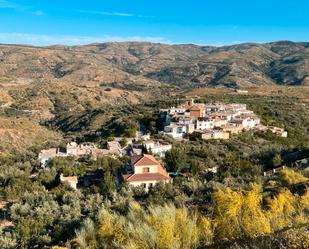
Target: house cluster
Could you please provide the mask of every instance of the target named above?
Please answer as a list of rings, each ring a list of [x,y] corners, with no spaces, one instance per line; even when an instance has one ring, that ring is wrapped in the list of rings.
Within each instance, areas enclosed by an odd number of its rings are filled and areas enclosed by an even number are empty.
[[[42,150],[39,154],[38,158],[40,162],[43,167],[47,166],[51,159],[55,158],[56,157],[64,157],[73,156],[78,157],[89,156],[94,159],[95,159],[99,156],[103,156],[110,155],[120,156],[122,153],[122,149],[118,141],[113,141],[111,142],[107,142],[107,148],[105,149],[101,149],[97,148],[94,144],[90,143],[84,144],[78,144],[75,142],[71,142],[67,144],[65,148],[52,148],[44,150]]]
[[[135,187],[143,187],[148,192],[149,188],[159,183],[159,182],[166,183],[171,183],[171,178],[162,163],[156,159],[153,155],[147,154],[142,154],[140,155],[135,155],[130,158],[130,163],[125,166],[119,180],[125,182],[129,185]],[[65,176],[61,173],[59,178],[62,183],[67,183],[72,189],[76,190],[81,187],[86,187],[90,186],[94,182],[102,178],[103,174],[99,175],[96,173],[94,174],[80,177],[74,176]]]
[[[123,146],[120,145],[121,138],[117,138],[113,141],[108,141],[105,149],[96,148],[98,147],[95,144],[91,143],[78,144],[75,142],[71,142],[67,144],[65,148],[52,148],[40,151],[38,158],[40,162],[43,167],[47,166],[51,159],[58,157],[63,157],[74,156],[78,158],[86,156],[90,156],[91,159],[96,160],[96,158],[104,156],[117,156],[115,157],[128,156],[141,155],[143,151],[143,147],[147,152],[159,157],[164,157],[166,152],[172,149],[172,145],[166,142],[162,141],[155,141],[151,139],[149,134],[138,134],[136,138],[132,139],[128,139],[127,144]]]
[[[192,134],[206,140],[211,139],[229,139],[231,134],[237,134],[245,130],[253,129],[256,126],[260,124],[260,120],[252,111],[248,110],[246,104],[229,104],[219,103],[211,104],[195,103],[194,99],[189,99],[184,104],[177,107],[172,107],[167,110],[163,110],[164,120],[165,124],[164,133],[171,136],[176,139],[181,138],[186,134]]]
[[[195,103],[194,99],[189,99],[183,104],[177,107],[172,107],[166,110],[162,110],[161,114],[164,121],[164,134],[169,135],[175,139],[182,139],[185,134],[191,134],[196,137],[206,140],[213,139],[229,139],[232,134],[238,134],[245,130],[264,129],[272,131],[272,132],[282,136],[287,136],[287,132],[280,128],[260,125],[260,118],[252,111],[247,109],[246,104],[234,103],[230,104],[218,103],[211,104]]]
[[[286,138],[288,135],[287,131],[282,128],[277,127],[273,126],[267,126],[259,124],[255,128],[256,131],[260,131],[264,132],[269,131],[281,137],[282,137]]]
[[[47,167],[52,158],[59,157],[64,157],[73,156],[78,158],[87,156],[94,160],[99,157],[106,156],[120,157],[125,156],[129,156],[132,162],[124,167],[124,171],[121,175],[120,180],[124,181],[133,186],[143,186],[147,191],[149,187],[161,182],[170,182],[171,180],[162,163],[154,157],[160,158],[164,157],[166,152],[172,149],[172,145],[166,142],[152,140],[149,134],[138,132],[136,137],[133,139],[126,139],[127,143],[121,147],[120,140],[123,138],[117,138],[113,141],[107,142],[107,147],[103,149],[98,148],[95,144],[91,143],[83,144],[78,144],[75,142],[68,143],[65,148],[51,148],[40,152],[38,158],[43,168]],[[90,186],[92,184],[102,179],[103,173],[99,171],[82,177],[58,175],[60,182],[67,183],[71,188],[76,189]]]

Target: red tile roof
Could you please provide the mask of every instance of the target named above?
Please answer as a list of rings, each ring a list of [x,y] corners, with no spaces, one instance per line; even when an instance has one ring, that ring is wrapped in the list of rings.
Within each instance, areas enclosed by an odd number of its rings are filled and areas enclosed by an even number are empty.
[[[152,155],[144,154],[142,155],[134,156],[131,158],[131,162],[132,166],[144,166],[157,165],[161,165]]]
[[[170,180],[170,178],[166,170],[161,164],[160,162],[155,159],[152,155],[146,154],[142,154],[144,155],[140,155],[131,157],[131,163],[133,167],[146,166],[156,166],[157,168],[157,172],[155,173],[146,173],[123,175],[123,179],[126,181],[130,182],[139,181],[151,181],[155,180],[160,181],[165,181]]]
[[[127,177],[126,176],[126,181],[131,182],[142,181],[155,181],[153,180],[160,181],[165,181],[170,180],[170,177],[168,175],[164,175],[160,173],[144,173],[142,174],[132,174],[131,176]]]

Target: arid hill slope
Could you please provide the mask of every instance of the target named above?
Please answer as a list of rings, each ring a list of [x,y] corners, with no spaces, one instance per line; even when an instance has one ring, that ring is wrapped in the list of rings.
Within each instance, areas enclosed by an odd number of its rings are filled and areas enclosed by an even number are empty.
[[[54,46],[41,48],[33,47],[0,45],[0,77],[21,78],[33,81],[63,81],[82,85],[92,83],[118,83],[122,82],[133,83],[137,85],[149,84],[155,86],[163,82],[183,86],[190,84],[211,86],[215,85],[238,86],[250,86],[264,84],[279,84],[302,85],[308,83],[309,59],[309,43],[296,43],[285,41],[263,44],[243,44],[221,47],[200,46],[192,45],[171,45],[133,42],[94,44],[83,46]]]
[[[160,96],[187,91],[199,87],[231,87],[235,88],[248,87],[275,87],[276,84],[296,86],[309,84],[309,43],[296,43],[284,41],[264,44],[243,44],[221,47],[189,45],[171,45],[136,42],[92,44],[84,46],[61,46],[39,47],[16,45],[0,45],[0,118],[2,118],[2,137],[0,144],[1,150],[12,147],[18,149],[33,145],[41,144],[39,137],[34,136],[35,131],[41,131],[47,135],[40,123],[61,116],[63,121],[69,116],[73,118],[93,110],[108,110],[110,106],[138,103],[154,99]],[[20,118],[24,121],[16,128],[12,128],[11,121]],[[61,134],[49,133],[48,138],[57,140]],[[16,141],[13,145],[9,139]]]

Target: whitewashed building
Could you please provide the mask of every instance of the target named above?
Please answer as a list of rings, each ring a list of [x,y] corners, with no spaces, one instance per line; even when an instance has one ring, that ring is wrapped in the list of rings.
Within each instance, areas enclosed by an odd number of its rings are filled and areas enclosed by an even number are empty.
[[[170,150],[172,149],[172,145],[168,143],[164,142],[165,143],[161,142],[163,143],[152,141],[151,140],[144,143],[144,144],[148,152],[152,151],[150,152],[153,154],[162,157],[164,157],[165,153]]]

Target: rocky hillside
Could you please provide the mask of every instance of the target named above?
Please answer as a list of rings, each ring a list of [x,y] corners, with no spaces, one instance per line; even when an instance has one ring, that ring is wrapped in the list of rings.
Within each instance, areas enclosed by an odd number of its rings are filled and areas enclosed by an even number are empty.
[[[309,85],[309,43],[278,42],[263,44],[244,44],[220,47],[189,45],[172,45],[134,42],[116,43],[92,44],[84,46],[61,46],[39,47],[16,45],[0,45],[0,118],[3,118],[2,136],[8,138],[0,140],[0,148],[10,148],[11,133],[18,134],[13,138],[17,141],[25,141],[30,145],[41,144],[31,141],[34,137],[31,132],[27,133],[21,130],[45,130],[39,123],[61,117],[63,121],[71,117],[75,120],[84,120],[80,116],[93,110],[109,110],[112,106],[138,103],[180,91],[191,90],[197,87],[218,87],[222,86],[235,88],[283,85]],[[18,128],[21,132],[11,130],[11,121],[15,118],[25,120]],[[58,138],[60,134],[49,133],[50,137]],[[25,147],[21,143],[19,147]]]
[[[14,46],[0,45],[0,72],[1,82],[3,78],[16,79],[24,79],[38,82],[47,81],[72,83],[81,86],[87,86],[96,84],[109,85],[115,88],[129,88],[129,90],[142,90],[151,86],[156,87],[163,83],[174,84],[181,87],[191,85],[214,86],[218,85],[233,86],[249,86],[265,84],[279,84],[300,85],[309,84],[309,43],[295,43],[287,41],[263,44],[244,44],[221,47],[216,47],[189,45],[171,45],[133,42],[94,44],[83,46],[55,46],[40,48],[36,47]]]
[[[135,42],[92,44],[84,46],[62,46],[36,47],[16,45],[0,45],[0,107],[9,107],[22,111],[31,112],[38,119],[51,119],[55,113],[82,111],[90,109],[129,103],[136,103],[179,90],[188,89],[196,87],[223,86],[236,88],[278,84],[291,85],[307,85],[309,81],[309,43],[296,43],[284,41],[264,44],[243,44],[221,47],[189,45],[172,45]]]

